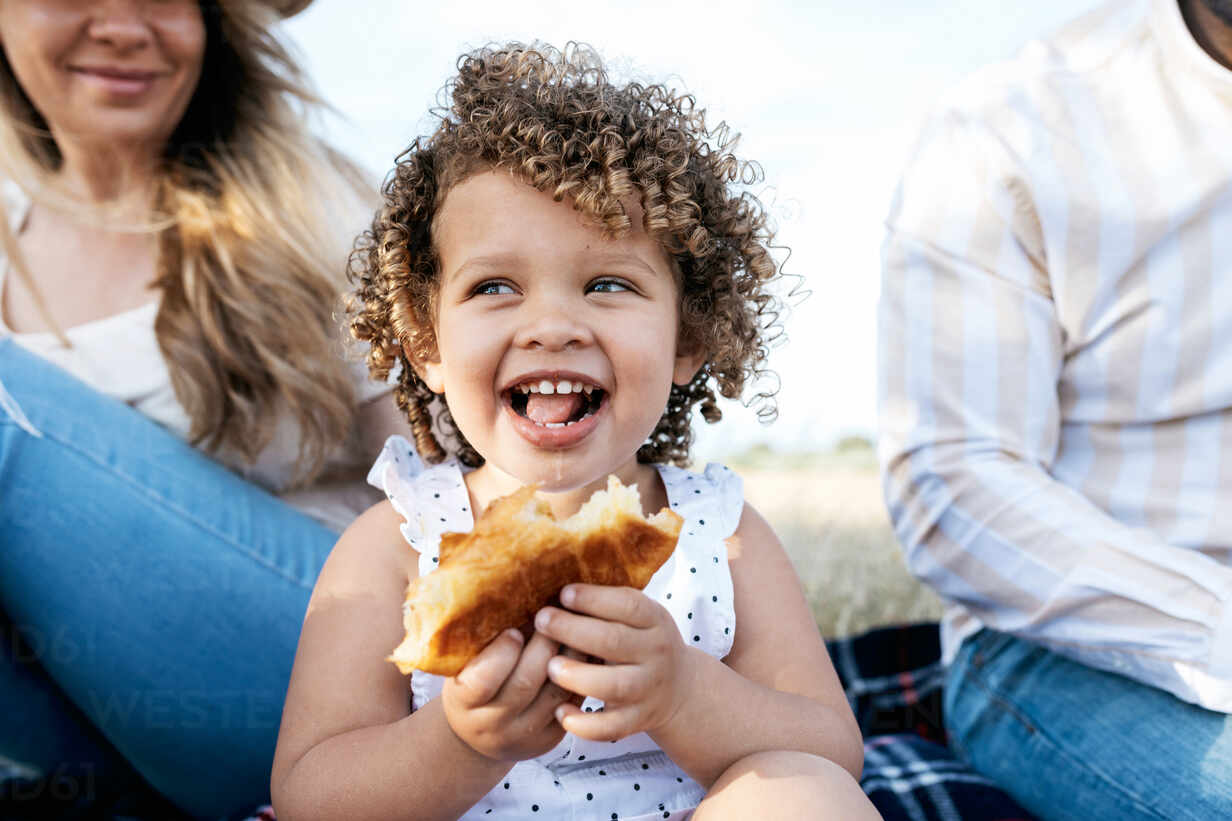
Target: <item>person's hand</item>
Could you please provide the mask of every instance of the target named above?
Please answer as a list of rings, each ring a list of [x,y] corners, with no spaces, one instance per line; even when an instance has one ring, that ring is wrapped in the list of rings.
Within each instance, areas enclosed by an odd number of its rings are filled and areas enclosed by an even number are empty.
[[[572,656],[556,655],[547,665],[549,678],[563,689],[604,701],[603,711],[586,713],[570,702],[555,707],[557,719],[568,732],[593,741],[616,740],[638,732],[653,732],[669,723],[684,702],[690,685],[688,655],[676,625],[666,609],[636,589],[577,584],[564,587],[559,598],[566,609],[549,607],[541,610],[535,620],[536,632],[603,663],[592,663]]]
[[[442,692],[442,706],[449,725],[461,740],[482,755],[494,760],[516,762],[549,752],[563,737],[564,731],[555,718],[555,710],[573,696],[547,680],[546,665],[560,650],[557,642],[537,632],[525,643],[520,631],[512,628],[495,639],[454,677],[446,680]]]

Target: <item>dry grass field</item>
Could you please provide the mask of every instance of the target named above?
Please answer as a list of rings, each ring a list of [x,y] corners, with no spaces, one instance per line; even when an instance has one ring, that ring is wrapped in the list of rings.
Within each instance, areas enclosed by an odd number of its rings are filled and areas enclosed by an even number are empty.
[[[730,465],[744,477],[746,498],[773,525],[797,569],[821,631],[828,638],[840,637],[891,624],[940,618],[941,601],[907,572],[884,508],[876,466],[871,450],[859,449],[806,458],[778,458],[766,453],[731,460]]]

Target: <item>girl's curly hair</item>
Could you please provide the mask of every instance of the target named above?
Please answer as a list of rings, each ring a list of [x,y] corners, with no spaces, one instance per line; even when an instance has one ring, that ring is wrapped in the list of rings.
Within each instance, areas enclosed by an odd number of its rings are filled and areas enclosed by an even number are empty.
[[[485,47],[459,58],[457,74],[443,89],[452,102],[436,112],[441,122],[432,137],[417,140],[399,156],[383,187],[384,203],[350,257],[349,274],[356,287],[350,303],[352,335],[370,344],[368,363],[372,377],[385,380],[396,363],[402,365],[394,398],[408,417],[420,456],[433,464],[447,455],[433,433],[431,406],[438,398],[416,375],[410,360],[435,354],[433,323],[439,264],[432,241],[432,224],[450,188],[480,170],[503,169],[558,201],[567,198],[610,237],[622,236],[632,226],[620,199],[639,195],[647,233],[663,246],[680,270],[680,346],[706,352],[705,363],[688,385],[673,385],[663,416],[637,454],[641,462],[687,463],[691,440],[690,417],[695,404],[711,424],[722,416],[714,393],[739,399],[748,380],[763,375],[770,340],[777,335],[780,302],[766,288],[779,271],[768,249],[773,236],[761,203],[749,192],[732,190],[761,180],[760,169],[733,156],[736,139],[724,123],[709,129],[693,97],[660,85],[614,85],[594,50],[572,43],[564,49],[516,44]],[[456,455],[464,464],[478,467],[484,461],[457,428],[446,406],[439,417],[440,429],[457,440]],[[763,419],[775,416],[772,392],[757,394]]]

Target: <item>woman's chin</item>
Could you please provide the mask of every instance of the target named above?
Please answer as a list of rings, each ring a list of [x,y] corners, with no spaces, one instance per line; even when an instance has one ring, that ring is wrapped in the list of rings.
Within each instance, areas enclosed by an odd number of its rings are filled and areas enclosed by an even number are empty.
[[[93,104],[83,105],[74,118],[75,122],[67,130],[74,135],[73,139],[80,144],[103,148],[135,145],[152,146],[151,150],[161,151],[173,132],[180,113],[146,106],[134,106]]]

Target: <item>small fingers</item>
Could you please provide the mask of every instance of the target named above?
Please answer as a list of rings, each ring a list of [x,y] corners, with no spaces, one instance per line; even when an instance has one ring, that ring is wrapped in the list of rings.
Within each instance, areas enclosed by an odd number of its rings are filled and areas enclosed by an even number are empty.
[[[641,591],[628,587],[617,587],[576,583],[565,586],[560,593],[561,604],[568,610],[636,628],[646,628],[659,623],[661,606],[649,598]]]
[[[547,679],[547,662],[559,652],[559,644],[551,638],[541,633],[537,632],[532,634],[512,670],[508,675],[495,697],[496,701],[516,712],[520,712],[533,701]]]
[[[563,704],[556,708],[556,720],[565,731],[590,741],[614,741],[622,739],[638,731],[640,710],[632,705],[618,708],[606,708],[600,711],[586,713],[573,704]]]
[[[582,615],[552,607],[545,607],[536,614],[535,623],[536,631],[549,636],[561,644],[585,654],[613,662],[633,661],[642,657],[644,651],[639,630],[622,624]]]
[[[454,677],[455,697],[460,706],[472,708],[486,704],[494,698],[518,662],[524,640],[521,633],[516,630],[507,630],[491,642]]]
[[[562,656],[556,656],[548,662],[547,669],[550,680],[566,690],[600,700],[607,704],[617,705],[633,701],[640,701],[652,686],[645,669],[637,665],[623,664],[593,664]]]
[[[546,681],[532,702],[519,717],[520,721],[526,722],[527,726],[538,729],[551,725],[556,725],[555,713],[557,708],[563,705],[575,703],[571,700],[578,697],[550,681]]]

